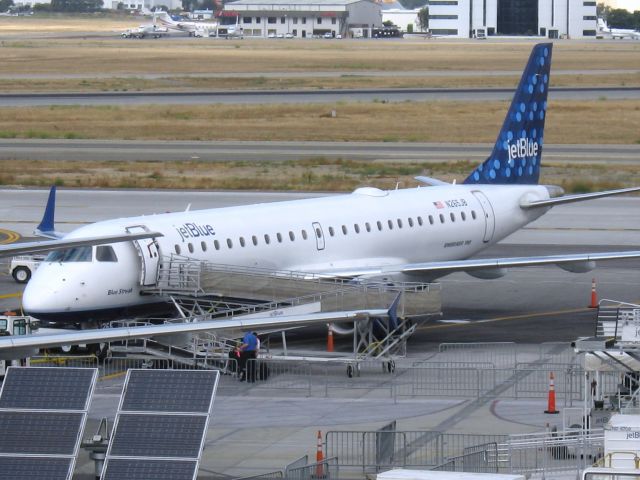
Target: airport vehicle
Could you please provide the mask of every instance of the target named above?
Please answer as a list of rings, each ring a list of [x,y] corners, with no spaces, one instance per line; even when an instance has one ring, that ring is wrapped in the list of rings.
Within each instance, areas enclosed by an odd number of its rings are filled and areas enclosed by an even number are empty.
[[[640,39],[640,31],[635,30],[631,29],[626,29],[612,28],[608,26],[606,22],[599,17],[597,21],[598,25],[598,31],[611,35],[612,39],[624,39],[626,38],[638,40]]]
[[[9,272],[17,283],[27,283],[40,264],[46,257],[42,255],[36,255],[30,256],[24,255],[26,256],[17,256],[12,258],[10,263]]]
[[[215,30],[218,26],[218,23],[197,22],[180,20],[175,20],[165,11],[156,11],[153,13],[154,23],[158,22],[166,28],[179,31],[186,33],[190,36],[195,36],[196,30],[201,29]]]
[[[157,284],[160,268],[171,253],[219,264],[304,272],[328,278],[372,279],[386,281],[429,281],[460,270],[480,279],[501,278],[510,267],[557,265],[570,272],[585,272],[594,268],[597,260],[640,258],[640,251],[603,252],[509,258],[470,258],[546,213],[552,206],[637,191],[640,187],[566,196],[560,187],[538,184],[544,136],[552,43],[535,45],[490,156],[459,183],[450,184],[433,178],[417,177],[422,186],[386,191],[375,188],[359,188],[350,194],[303,200],[115,219],[83,226],[64,236],[54,229],[55,187],[52,191],[38,233],[53,240],[0,246],[0,255],[53,250],[33,276],[23,294],[23,309],[38,319],[60,322],[99,321],[164,303],[163,298],[145,291]]]
[[[12,312],[6,312],[0,316],[0,338],[30,335],[38,331],[39,325],[38,321],[28,316],[20,316],[16,315]],[[23,355],[26,359],[29,355],[37,353],[37,348],[23,352],[22,355],[14,353],[7,357],[0,356],[0,380],[4,377],[7,368],[12,365],[16,364],[20,365],[23,361],[14,359]]]
[[[133,38],[142,39],[146,37],[159,38],[163,36],[167,36],[169,32],[167,28],[159,27],[153,24],[146,25],[140,25],[139,27],[125,30],[121,35],[124,38]]]

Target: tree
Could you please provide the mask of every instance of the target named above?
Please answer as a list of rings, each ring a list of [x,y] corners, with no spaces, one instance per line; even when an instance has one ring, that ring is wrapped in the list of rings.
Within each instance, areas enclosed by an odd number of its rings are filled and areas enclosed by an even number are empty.
[[[596,9],[597,17],[602,19],[606,21],[608,18],[609,12],[611,11],[611,7],[602,3],[598,3]]]
[[[383,26],[388,27],[393,27],[394,25],[392,21],[388,20],[387,20],[383,22]]]
[[[14,4],[13,0],[0,0],[0,12],[4,12],[8,10],[9,10],[10,7],[14,5]]]
[[[624,9],[611,9],[608,14],[607,18],[609,27],[615,28],[630,29],[634,28],[634,14]]]
[[[417,15],[417,23],[422,31],[426,31],[425,32],[429,30],[429,8],[430,7],[426,6],[419,10],[419,11]]]

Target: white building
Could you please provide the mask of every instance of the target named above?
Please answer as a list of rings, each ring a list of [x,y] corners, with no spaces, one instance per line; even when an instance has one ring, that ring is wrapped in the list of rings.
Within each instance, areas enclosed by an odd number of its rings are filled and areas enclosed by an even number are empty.
[[[418,20],[418,13],[420,9],[406,9],[398,2],[386,3],[388,2],[382,2],[382,21],[385,22],[390,21],[403,32],[421,32]]]
[[[477,30],[484,29],[487,35],[537,35],[542,37],[557,38],[568,36],[572,38],[596,37],[596,1],[576,0],[430,0],[429,5],[429,31],[435,35],[445,35],[461,38],[471,38]]]
[[[226,23],[238,16],[245,36],[265,37],[290,34],[298,38],[309,38],[327,34],[333,37],[340,35],[344,37],[349,35],[370,37],[372,29],[382,26],[381,9],[379,4],[371,0],[239,0],[225,4],[222,18]]]

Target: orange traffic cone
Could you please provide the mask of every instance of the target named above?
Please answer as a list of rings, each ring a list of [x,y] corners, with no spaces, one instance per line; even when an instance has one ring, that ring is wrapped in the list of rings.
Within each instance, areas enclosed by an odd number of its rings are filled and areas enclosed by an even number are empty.
[[[324,459],[323,450],[322,439],[322,435],[320,430],[318,430],[317,437],[317,443],[316,464],[317,462],[316,471],[316,478],[324,478],[324,466],[322,463]]]
[[[333,332],[330,324],[328,327],[327,347],[327,352],[334,352],[334,343]]]
[[[598,308],[598,302],[596,288],[596,282],[595,278],[592,279],[591,296],[591,301],[589,307],[590,308]]]
[[[553,372],[550,372],[549,384],[548,401],[548,409],[543,413],[550,414],[557,414],[560,412],[556,408],[555,386],[554,383],[554,376]]]

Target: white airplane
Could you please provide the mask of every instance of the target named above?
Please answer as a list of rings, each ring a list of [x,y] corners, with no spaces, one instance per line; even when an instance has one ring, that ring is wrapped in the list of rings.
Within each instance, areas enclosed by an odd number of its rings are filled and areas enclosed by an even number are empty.
[[[536,219],[556,205],[639,191],[639,187],[565,196],[559,187],[538,184],[546,118],[552,43],[535,45],[490,156],[461,183],[451,184],[420,176],[419,181],[430,186],[385,191],[375,188],[359,188],[350,194],[312,199],[114,219],[81,227],[63,236],[55,230],[53,220],[55,188],[52,192],[38,232],[53,239],[33,244],[0,245],[0,256],[53,250],[32,277],[23,294],[23,310],[41,320],[75,323],[133,313],[164,301],[160,296],[145,294],[145,287],[155,286],[164,256],[176,254],[220,264],[305,272],[326,277],[396,280],[432,280],[460,270],[479,278],[499,278],[507,268],[555,264],[570,272],[585,272],[594,268],[597,260],[640,258],[640,251],[591,253],[513,258],[470,258]]]
[[[626,29],[612,28],[608,26],[604,19],[598,18],[597,22],[598,24],[598,29],[600,32],[607,33],[611,35],[612,39],[622,39],[626,38],[635,39],[640,39],[640,31],[635,30],[631,29]]]
[[[217,22],[213,23],[186,21],[181,20],[179,21],[174,20],[166,11],[156,11],[153,13],[154,23],[158,22],[165,27],[186,33],[190,36],[194,36],[198,30],[202,31],[205,30],[213,30],[217,29],[219,25]]]

